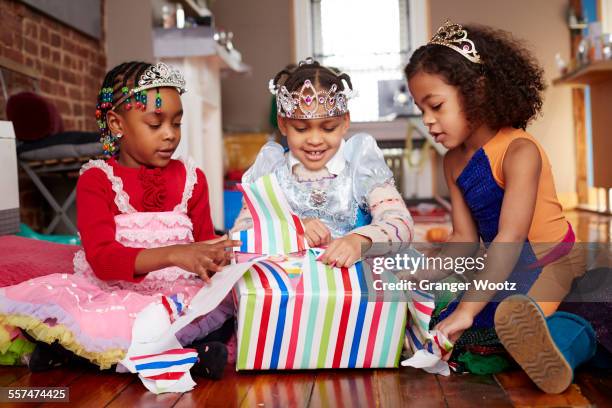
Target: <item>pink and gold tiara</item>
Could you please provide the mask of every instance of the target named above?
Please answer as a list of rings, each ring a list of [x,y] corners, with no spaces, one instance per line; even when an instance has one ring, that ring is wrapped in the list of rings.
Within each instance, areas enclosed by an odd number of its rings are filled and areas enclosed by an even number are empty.
[[[452,23],[448,19],[437,31],[428,44],[434,44],[446,46],[458,52],[470,61],[479,64],[483,64],[479,54],[476,50],[475,46],[472,40],[468,39],[468,33],[461,25]]]
[[[292,119],[317,119],[331,117],[340,116],[348,112],[348,100],[352,95],[352,91],[346,85],[343,90],[338,90],[338,86],[334,83],[327,91],[317,90],[310,79],[306,79],[299,91],[291,92],[284,86],[279,86],[274,84],[274,80],[270,80],[269,87],[270,92],[276,96],[277,112],[279,116]],[[301,61],[300,65],[311,63],[314,61],[310,58],[305,61]],[[324,108],[322,112],[318,114],[320,106]]]

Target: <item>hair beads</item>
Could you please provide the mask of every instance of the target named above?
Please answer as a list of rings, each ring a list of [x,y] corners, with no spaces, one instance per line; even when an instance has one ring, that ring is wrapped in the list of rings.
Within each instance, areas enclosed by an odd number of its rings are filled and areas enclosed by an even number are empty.
[[[118,140],[116,136],[112,135],[108,126],[106,118],[107,114],[115,105],[119,105],[118,101],[125,101],[124,109],[128,111],[136,106],[132,101],[130,87],[134,86],[147,68],[152,65],[142,62],[129,62],[118,65],[106,74],[99,93],[95,114],[97,124],[100,134],[100,142],[102,143],[103,151],[106,156],[115,156],[119,151]]]
[[[160,93],[159,88],[156,90],[155,109],[155,113],[160,114],[161,112],[162,101]]]
[[[116,155],[119,150],[117,137],[111,134],[107,121],[107,115],[109,111],[117,109],[123,105],[125,111],[129,111],[133,108],[144,112],[147,108],[147,90],[156,88],[155,113],[161,113],[162,100],[159,88],[164,87],[170,87],[176,89],[179,94],[185,93],[185,81],[183,75],[177,70],[161,62],[153,65],[148,63],[135,61],[118,65],[106,74],[99,95],[95,115],[101,136],[100,140],[102,144],[106,155]]]

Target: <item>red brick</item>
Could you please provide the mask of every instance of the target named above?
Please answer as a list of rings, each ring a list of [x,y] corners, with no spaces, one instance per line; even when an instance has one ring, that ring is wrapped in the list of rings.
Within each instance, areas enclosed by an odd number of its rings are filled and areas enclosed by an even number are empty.
[[[29,11],[25,6],[21,5],[17,5],[19,6],[15,8],[15,12],[16,16],[23,18],[25,15],[29,14]]]
[[[59,29],[62,36],[62,37],[66,38],[70,37],[70,33],[75,30],[70,28],[63,23],[59,23],[61,24],[58,24]]]
[[[52,65],[46,64],[43,69],[43,75],[51,79],[55,80],[59,80],[60,76],[60,73],[58,68]]]
[[[10,48],[14,48],[13,38],[13,34],[9,31],[6,29],[2,29],[2,32],[0,32],[0,42],[6,46]]]
[[[14,15],[9,18],[5,19],[2,20],[2,24],[8,29],[16,33],[20,33],[21,35],[22,29],[22,25],[23,17],[18,15]]]
[[[84,46],[78,46],[76,52],[79,56],[83,58],[87,58],[88,56],[88,48]]]
[[[57,86],[57,95],[61,97],[65,97],[67,96],[67,92],[66,87],[64,84],[60,83]]]
[[[104,40],[93,39],[17,0],[0,0],[0,54],[4,58],[35,69],[40,75],[40,93],[57,106],[63,118],[67,130],[83,130],[98,131],[94,116],[98,88],[105,73],[106,58],[104,48]],[[47,205],[44,209],[35,204],[41,200],[39,193],[29,201],[22,199],[22,214],[34,226],[43,226],[51,220],[51,214]],[[10,88],[31,86],[31,80],[18,74],[6,76]],[[102,22],[105,11],[104,2],[101,2]],[[4,104],[0,100],[0,110],[4,111]]]
[[[13,49],[6,49],[3,53],[6,57],[20,64],[24,63],[23,62],[23,58],[22,53],[17,51]]]
[[[22,49],[24,40],[24,38],[20,31],[18,32],[14,32],[13,35],[13,44],[14,48],[18,49]]]
[[[5,16],[7,17],[13,14],[15,5],[11,2],[3,2],[2,8],[3,16]]]
[[[76,75],[72,72],[67,70],[62,70],[61,75],[62,81],[66,82],[68,84],[72,85],[76,85],[77,83],[77,79]]]
[[[52,31],[55,31],[59,30],[59,25],[56,21],[56,20],[49,18],[45,18],[42,20],[42,24],[45,28],[46,27]]]
[[[67,130],[76,130],[76,123],[74,119],[70,118],[64,120],[64,128]]]
[[[72,60],[73,61],[69,53],[64,53],[63,58],[62,65],[67,68],[71,68],[72,64]]]
[[[50,59],[50,51],[49,47],[42,45],[40,48],[40,57],[46,60]]]
[[[70,53],[74,53],[76,50],[76,46],[74,42],[64,37],[62,40],[62,49]]]
[[[42,15],[38,13],[34,12],[28,14],[28,19],[32,21],[39,26],[41,25],[42,21]]]
[[[61,39],[60,35],[56,33],[52,33],[51,36],[51,45],[54,47],[59,47],[61,44]]]
[[[87,117],[94,117],[96,108],[95,104],[89,103],[92,102],[93,102],[95,98],[90,101],[86,101],[84,105],[84,115]]]
[[[56,105],[58,109],[62,116],[63,117],[72,115],[72,109],[70,104],[64,100],[62,99],[61,99],[56,101]]]
[[[76,40],[77,43],[82,43],[87,42],[88,38],[89,37],[85,36],[81,33],[75,30],[71,30],[69,37],[74,40]]]
[[[93,66],[89,73],[95,77],[100,78],[101,81],[105,76],[106,74],[105,65],[100,65],[102,66]]]
[[[69,97],[73,100],[81,100],[82,98],[82,94],[78,87],[70,87],[68,93]],[[76,116],[80,115],[80,113],[78,114],[75,111],[75,115],[78,115]]]
[[[41,87],[41,91],[48,94],[52,94],[55,93],[56,89],[56,84],[52,82],[45,78],[42,78],[40,83]]]
[[[49,32],[48,28],[44,27],[45,26],[40,26],[40,41],[47,43],[49,43],[50,39]]]
[[[75,116],[79,117],[83,116],[83,109],[81,104],[79,103],[74,103],[73,106],[73,112]]]
[[[37,43],[34,41],[26,38],[24,42],[24,50],[29,54],[37,56],[39,51],[39,47]]]
[[[30,20],[26,20],[24,23],[24,27],[25,35],[26,37],[35,40],[39,39],[38,38],[38,27],[34,22]]]

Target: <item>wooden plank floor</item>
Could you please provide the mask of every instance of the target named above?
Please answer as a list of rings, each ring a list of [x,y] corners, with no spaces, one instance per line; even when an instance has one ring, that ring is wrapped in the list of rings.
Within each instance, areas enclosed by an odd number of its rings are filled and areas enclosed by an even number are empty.
[[[561,395],[548,395],[538,390],[522,371],[512,371],[495,376],[453,375],[446,377],[436,376],[411,368],[376,370],[338,370],[263,372],[236,372],[228,365],[223,379],[219,381],[196,379],[198,386],[190,393],[155,395],[147,391],[135,375],[103,372],[78,367],[58,369],[44,373],[30,373],[25,367],[0,367],[0,387],[68,386],[70,394],[70,404],[54,404],[59,407],[71,406],[128,408],[133,407],[186,407],[195,406],[218,407],[265,407],[269,406],[290,407],[395,407],[406,406],[429,407],[541,407],[578,406],[612,407],[612,371],[579,370],[575,376],[575,383]],[[569,212],[567,216],[573,224],[579,239],[585,242],[610,242],[611,218],[582,212]],[[55,406],[51,404],[0,404],[11,407]]]
[[[17,388],[31,386],[69,386],[70,403],[44,404],[23,403],[1,404],[8,407],[61,407],[72,406],[95,407],[189,407],[194,406],[217,407],[270,407],[398,407],[403,406],[436,407],[563,407],[612,406],[612,372],[578,370],[575,383],[564,394],[548,395],[539,391],[521,371],[514,371],[495,376],[453,375],[448,377],[436,376],[411,368],[371,370],[334,370],[275,372],[236,372],[228,365],[223,379],[219,381],[196,379],[197,387],[189,393],[155,395],[147,391],[135,375],[98,372],[92,369],[64,368],[42,373],[31,373],[24,367],[0,367],[0,386]]]

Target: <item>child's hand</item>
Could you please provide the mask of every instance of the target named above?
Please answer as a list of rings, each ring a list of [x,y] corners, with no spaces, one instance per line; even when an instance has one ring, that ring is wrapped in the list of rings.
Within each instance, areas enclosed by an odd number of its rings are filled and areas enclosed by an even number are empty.
[[[436,325],[434,329],[438,330],[452,342],[456,342],[466,329],[470,328],[472,326],[474,317],[472,313],[461,308],[460,304],[457,309],[446,318]],[[445,359],[449,358],[451,353],[448,353]]]
[[[332,241],[320,259],[323,263],[337,267],[350,267],[361,258],[361,254],[362,244],[371,244],[371,240],[369,238],[356,234],[350,234],[343,237]]]
[[[213,274],[221,270],[223,265],[227,264],[233,256],[233,252],[225,250],[242,245],[240,241],[225,239],[223,237],[212,240],[183,245],[177,245],[173,247],[171,258],[171,263],[174,265],[197,274],[207,283]]]
[[[331,233],[325,224],[317,219],[311,218],[307,218],[302,220],[305,228],[305,234],[309,247],[317,247],[326,245],[330,243],[332,239]]]

